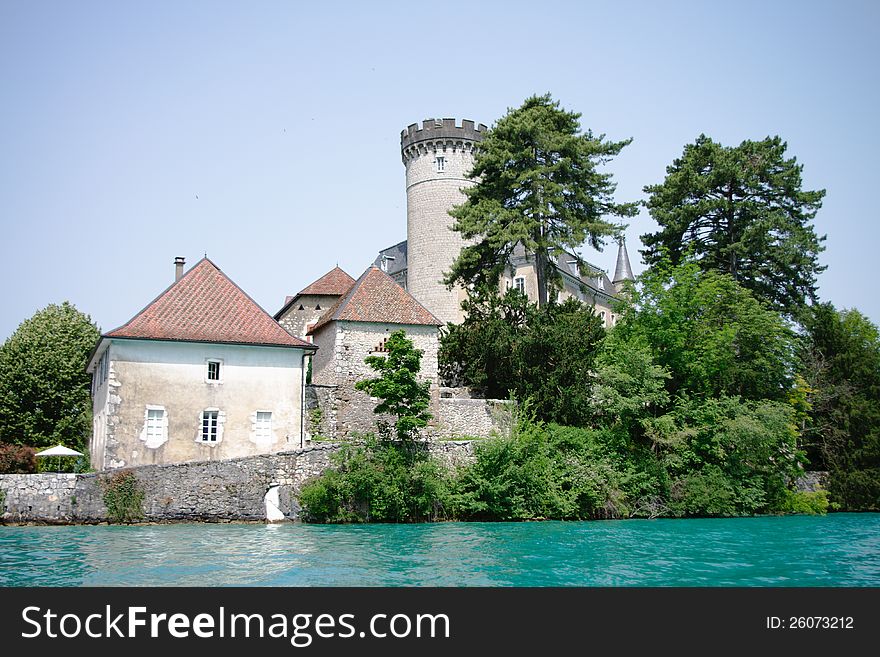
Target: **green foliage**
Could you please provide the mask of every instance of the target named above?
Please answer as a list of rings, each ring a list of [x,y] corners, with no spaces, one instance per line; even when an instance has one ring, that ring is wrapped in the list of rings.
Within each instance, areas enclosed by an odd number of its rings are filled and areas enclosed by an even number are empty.
[[[0,441],[43,448],[61,444],[70,445],[81,451],[86,447],[91,430],[92,414],[90,394],[90,377],[85,371],[87,357],[98,340],[99,331],[87,316],[65,301],[62,305],[50,305],[22,323],[15,332],[0,348]]]
[[[786,491],[785,501],[782,507],[783,512],[796,514],[821,515],[825,515],[829,508],[829,502],[827,490],[821,489],[816,491]]]
[[[594,416],[599,423],[621,429],[630,436],[637,437],[656,426],[656,418],[663,413],[669,402],[669,395],[665,386],[671,375],[664,367],[656,364],[650,347],[644,338],[636,333],[626,340],[621,332],[613,332],[605,339],[595,364],[595,379],[591,401]]]
[[[445,379],[480,389],[490,398],[507,398],[512,395],[517,399],[527,400],[539,419],[573,425],[582,425],[588,421],[591,410],[592,363],[604,333],[601,322],[590,307],[570,298],[562,304],[551,303],[539,309],[514,289],[500,299],[488,297],[466,302],[468,316],[462,324],[449,326],[442,336],[439,357],[441,374]]]
[[[450,504],[458,518],[472,520],[581,519],[601,517],[619,517],[628,515],[633,471],[618,467],[603,444],[603,436],[591,430],[524,422],[510,437],[493,438],[478,445],[476,463],[462,471],[456,483]]]
[[[104,488],[103,499],[110,521],[117,523],[129,523],[141,519],[143,515],[142,505],[144,497],[144,493],[135,475],[130,471],[120,471],[113,474],[102,482]]]
[[[455,218],[454,229],[473,244],[464,248],[447,276],[447,283],[459,282],[478,292],[496,290],[499,278],[517,244],[521,244],[536,263],[539,305],[543,306],[550,297],[547,291],[559,283],[558,274],[551,264],[551,256],[578,249],[586,242],[601,249],[605,237],[618,233],[622,226],[605,220],[607,216],[628,217],[636,214],[636,204],[618,204],[612,199],[616,186],[608,173],[600,173],[596,168],[618,154],[631,141],[605,142],[603,134],[595,138],[590,130],[580,134],[579,114],[564,111],[549,95],[529,97],[520,108],[509,110],[486,135],[476,153],[474,168],[469,175],[477,184],[464,190],[468,200],[449,213]]]
[[[797,449],[797,432],[794,423],[794,410],[787,404],[767,400],[746,402],[729,396],[716,399],[697,400],[683,398],[678,400],[657,446],[657,451],[671,480],[670,508],[676,515],[738,515],[771,512],[782,509],[789,484],[798,476],[801,456]]]
[[[631,292],[629,304],[614,330],[616,345],[631,343],[649,348],[656,364],[669,374],[667,389],[671,397],[681,394],[706,397],[737,396],[747,399],[787,399],[794,365],[794,337],[778,313],[768,309],[749,292],[727,275],[701,271],[694,262],[672,267],[664,262],[643,274]]]
[[[12,445],[0,443],[0,473],[5,474],[29,474],[37,471],[38,464],[34,449],[28,446]]]
[[[387,356],[368,356],[364,361],[381,375],[377,378],[358,381],[354,387],[382,400],[374,409],[376,414],[389,413],[396,417],[395,425],[397,440],[409,440],[414,438],[417,430],[426,426],[432,415],[428,411],[430,396],[430,382],[417,379],[420,368],[422,352],[414,348],[412,341],[407,339],[404,330],[392,332],[386,343]]]
[[[816,276],[826,268],[817,263],[825,237],[818,237],[810,223],[820,207],[825,191],[802,191],[801,165],[785,156],[787,145],[777,136],[759,141],[745,141],[737,147],[725,147],[702,134],[694,143],[685,146],[683,154],[668,167],[664,183],[644,187],[649,197],[646,205],[661,231],[641,236],[646,248],[642,252],[648,265],[656,265],[668,256],[675,265],[692,258],[703,270],[727,274],[773,308],[794,316],[808,300],[816,299]]]
[[[399,442],[369,439],[365,446],[345,445],[333,457],[334,467],[303,486],[300,496],[304,520],[311,522],[329,523],[350,522],[415,522],[443,518],[443,502],[447,495],[446,473],[436,460],[430,458],[424,446],[411,441]]]
[[[829,469],[828,491],[832,501],[844,508],[854,510],[880,510],[880,335],[876,326],[856,310],[838,311],[830,304],[822,304],[813,307],[803,315],[804,334],[802,338],[800,352],[808,406],[804,423],[804,445],[813,467]]]

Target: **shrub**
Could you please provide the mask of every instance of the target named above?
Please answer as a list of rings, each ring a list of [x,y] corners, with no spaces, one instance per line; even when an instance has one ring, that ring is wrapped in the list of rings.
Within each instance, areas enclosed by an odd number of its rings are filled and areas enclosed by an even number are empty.
[[[129,471],[115,472],[109,479],[103,481],[104,490],[103,500],[107,510],[109,519],[113,522],[120,523],[129,523],[143,517],[142,503],[144,498],[144,494],[135,475]]]
[[[36,472],[37,468],[37,461],[33,447],[0,443],[0,473],[17,474],[28,474]]]
[[[828,493],[823,489],[819,489],[815,491],[787,491],[783,508],[783,511],[789,513],[815,515],[823,515],[827,513],[829,506]]]
[[[309,522],[329,523],[352,522],[415,522],[445,518],[444,503],[447,493],[446,473],[441,465],[427,453],[424,444],[381,440],[369,437],[365,445],[345,445],[332,457],[336,468],[328,470],[303,486],[299,498],[305,520]]]
[[[623,455],[616,453],[617,436],[609,432],[525,421],[520,424],[509,438],[496,438],[485,441],[477,448],[477,461],[462,471],[456,481],[451,500],[453,515],[462,519],[481,520],[576,519],[627,517],[632,515],[653,516],[662,512],[663,504],[659,502],[662,478],[638,447]]]

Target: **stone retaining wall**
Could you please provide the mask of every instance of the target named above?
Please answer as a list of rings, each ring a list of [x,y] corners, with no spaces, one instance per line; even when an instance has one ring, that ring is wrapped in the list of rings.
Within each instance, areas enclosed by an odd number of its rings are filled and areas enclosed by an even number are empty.
[[[512,402],[502,400],[461,398],[457,397],[445,398],[441,397],[439,401],[439,420],[436,431],[436,436],[444,439],[477,438],[489,437],[495,434],[508,435],[510,429],[512,414]]]
[[[295,451],[227,460],[143,466],[130,469],[144,493],[142,522],[188,521],[217,522],[243,521],[264,522],[266,518],[265,494],[273,485],[278,487],[278,508],[288,519],[295,520],[299,517],[298,494],[304,482],[321,473],[331,465],[330,455],[338,449],[337,444],[325,443]],[[89,524],[108,522],[108,516],[103,497],[106,484],[119,471],[83,474],[0,475],[0,523]],[[466,441],[431,443],[431,451],[448,467],[459,466],[473,459],[473,444]]]

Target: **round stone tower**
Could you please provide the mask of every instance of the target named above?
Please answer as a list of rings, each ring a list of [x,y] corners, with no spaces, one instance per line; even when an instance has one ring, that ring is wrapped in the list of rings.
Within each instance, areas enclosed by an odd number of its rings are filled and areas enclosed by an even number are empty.
[[[463,203],[466,198],[461,189],[475,184],[464,175],[472,169],[474,161],[474,148],[482,139],[487,127],[464,119],[458,127],[455,119],[424,119],[421,129],[416,123],[401,132],[402,159],[406,169],[407,214],[407,290],[442,322],[460,323],[464,318],[459,305],[465,296],[463,290],[456,288],[451,291],[442,283],[443,279],[466,242],[451,228],[453,220],[448,213],[453,206]]]

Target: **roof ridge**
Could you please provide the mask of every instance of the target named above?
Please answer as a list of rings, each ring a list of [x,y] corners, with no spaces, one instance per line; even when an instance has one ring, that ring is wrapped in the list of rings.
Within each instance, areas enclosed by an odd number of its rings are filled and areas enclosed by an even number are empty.
[[[124,324],[104,334],[102,337],[200,342],[228,343],[313,348],[309,343],[289,334],[268,312],[206,256],[200,260]]]
[[[307,334],[312,334],[330,322],[342,320],[381,323],[442,326],[442,322],[409,293],[384,272],[372,263],[358,279],[347,293],[326,312],[310,330]],[[361,294],[365,295],[363,299],[359,299],[360,307],[353,307],[354,301]]]

